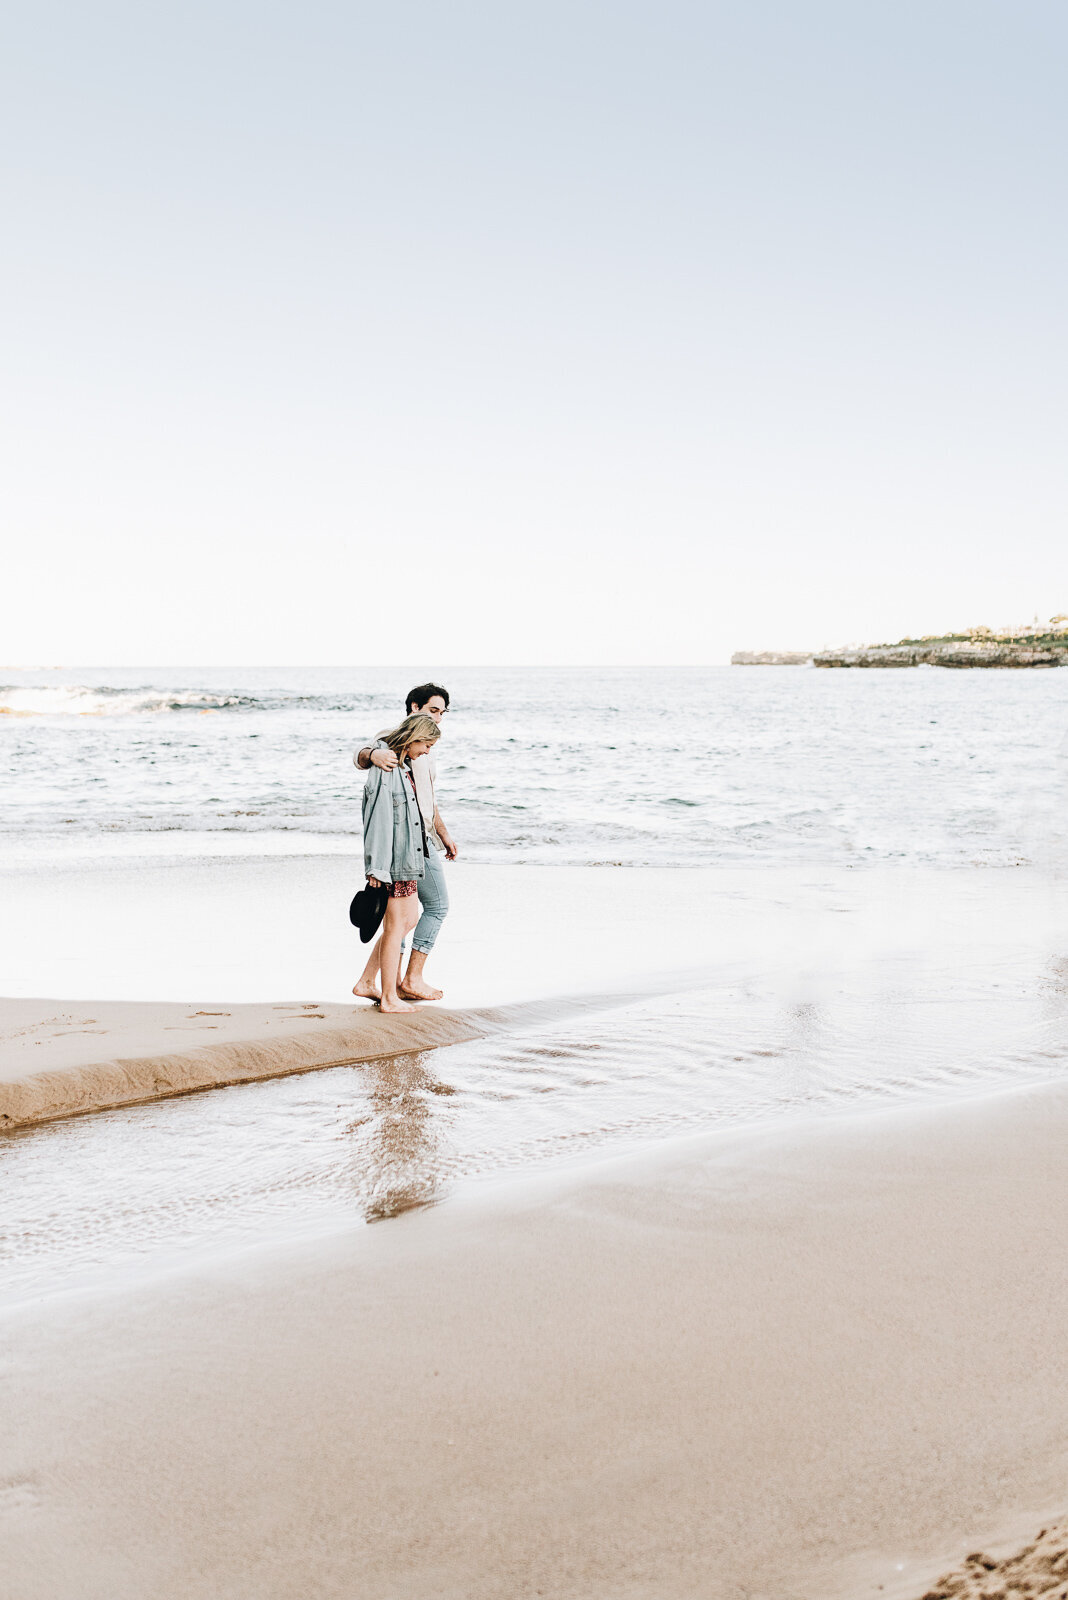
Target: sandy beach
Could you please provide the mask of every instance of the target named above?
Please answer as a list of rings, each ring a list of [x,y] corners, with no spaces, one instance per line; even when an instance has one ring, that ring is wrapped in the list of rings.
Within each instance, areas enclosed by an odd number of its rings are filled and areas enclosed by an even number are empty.
[[[1063,919],[1054,882],[1033,870],[957,873],[899,869],[704,869],[688,872],[627,868],[456,866],[451,873],[455,906],[432,972],[445,990],[445,1002],[392,1020],[351,999],[350,988],[366,954],[345,916],[354,870],[347,856],[111,861],[7,870],[2,880],[8,915],[0,932],[0,957],[7,997],[0,1001],[0,1124],[7,1127],[199,1089],[443,1045],[710,982],[719,988],[770,985],[787,1005],[827,1008],[857,974],[881,992],[916,981],[931,985],[930,1001],[952,986],[981,1007],[997,989],[1004,1008],[1027,962],[1034,968],[1033,992],[1059,949]],[[1041,1019],[1030,1013],[1018,1023],[1025,1031]]]
[[[48,1121],[229,1086],[374,1061],[535,1026],[540,1021],[597,1012],[623,998],[607,995],[539,1003],[534,1001],[458,1011],[436,1006],[415,1008],[406,1016],[386,1016],[370,1005],[309,1002],[190,1007],[190,1003],[119,1001],[74,1004],[49,1000],[2,1000],[0,1009],[0,1129],[9,1131]]]
[[[1068,7],[1032,5],[275,5],[17,6],[5,34],[5,540],[0,658],[0,1600],[1068,1600],[1068,620],[1065,312]],[[388,888],[375,960],[348,916],[366,883]]]
[[[0,1127],[14,1127],[92,1110],[447,1044],[534,1021],[548,998],[568,995],[579,1010],[643,985],[656,991],[666,985],[635,958],[641,922],[655,910],[658,874],[460,868],[465,891],[453,919],[441,970],[462,1007],[425,1007],[393,1020],[348,994],[367,954],[345,918],[354,867],[343,856],[258,860],[81,864],[69,870],[7,872],[4,882],[10,913],[0,944],[9,997],[0,1000]],[[492,917],[503,909],[517,920],[511,955],[492,938]],[[556,916],[556,905],[582,898],[583,916]],[[705,937],[690,960],[709,955],[714,943]],[[689,897],[692,916],[703,886],[695,883]],[[59,999],[46,998],[50,985],[64,985]]]
[[[1068,1096],[1060,1086],[956,1106],[845,1119],[799,1132],[703,1136],[572,1174],[514,1182],[366,1231],[224,1257],[138,1285],[26,1305],[4,1317],[3,1533],[9,1600],[110,1597],[396,1597],[615,1596],[905,1600],[985,1542],[1033,1535],[1052,1510],[1063,1510],[1068,1479],[1068,1390],[1064,1338],[1068,1290],[1059,1262],[1068,1206],[1063,1158]]]
[[[797,871],[685,874],[685,939],[671,939],[660,872],[468,868],[439,970],[460,1003],[393,1021],[343,1001],[353,950],[323,926],[345,883],[346,862],[307,860],[86,867],[51,882],[69,915],[58,937],[34,877],[7,876],[23,931],[7,941],[12,986],[34,993],[53,955],[85,951],[84,992],[112,971],[110,999],[4,1001],[4,1103],[31,1118],[156,1096],[185,1097],[10,1133],[0,1145],[15,1292],[0,1300],[5,1428],[0,1452],[0,1515],[7,1599],[289,1600],[297,1595],[473,1600],[529,1595],[588,1600],[915,1600],[972,1552],[1020,1547],[1068,1507],[1068,1423],[1062,1333],[1068,1302],[1058,1245],[1067,1221],[1064,930],[1053,887],[1042,874]],[[167,894],[169,932],[146,946],[135,911]],[[494,953],[483,923],[501,905],[523,940]],[[277,1075],[304,1086],[296,1100],[269,1082],[192,1096],[195,1086]],[[266,904],[288,904],[290,942],[264,932]],[[200,980],[229,951],[232,1002]],[[317,989],[277,999],[289,963]],[[24,1250],[39,1235],[41,1270]]]
[[[638,870],[459,868],[461,894],[437,968],[458,1005],[413,1008],[407,1017],[386,1017],[348,992],[367,955],[345,917],[354,868],[346,857],[79,864],[75,869],[4,874],[9,915],[0,942],[8,996],[0,1001],[0,1127],[10,1128],[93,1110],[432,1047],[534,1024],[545,1012],[556,1017],[673,986],[664,964],[643,956],[642,928],[661,917],[663,874]],[[696,918],[715,874],[678,875],[682,910],[696,925],[684,955],[686,965],[727,959],[724,927],[697,931]],[[494,934],[495,917],[513,918],[515,933],[506,948]],[[35,998],[51,985],[64,985],[61,999]],[[754,914],[734,918],[734,938]]]

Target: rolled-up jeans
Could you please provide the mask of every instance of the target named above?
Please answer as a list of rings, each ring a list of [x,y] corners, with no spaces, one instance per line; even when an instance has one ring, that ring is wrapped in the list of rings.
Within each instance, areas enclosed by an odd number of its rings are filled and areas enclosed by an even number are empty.
[[[418,894],[422,913],[414,931],[411,949],[427,954],[431,951],[449,908],[449,901],[444,867],[445,855],[430,845],[424,863],[424,876],[418,880]]]

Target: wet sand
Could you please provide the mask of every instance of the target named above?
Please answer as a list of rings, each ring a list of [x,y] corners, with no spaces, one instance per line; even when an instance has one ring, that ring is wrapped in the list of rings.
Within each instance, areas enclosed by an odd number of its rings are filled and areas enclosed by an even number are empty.
[[[591,1005],[602,988],[616,995],[663,990],[665,962],[651,977],[639,934],[662,900],[663,875],[639,870],[450,868],[456,905],[429,976],[439,976],[459,1005],[424,1005],[401,1017],[384,1016],[349,993],[369,953],[346,920],[353,872],[351,859],[334,857],[116,862],[107,860],[4,873],[2,888],[9,911],[0,940],[0,954],[9,998],[0,999],[0,1128],[13,1128],[62,1116],[474,1039],[534,1017],[547,998],[571,995],[580,1008]],[[692,917],[699,908],[708,876],[678,874],[683,903]],[[698,937],[688,959],[710,958],[716,941]],[[503,945],[499,935],[502,914],[514,931]]]
[[[104,1093],[167,1095],[210,1081],[305,1071],[322,1061],[416,1050],[575,1013],[573,1053],[618,1092],[662,1099],[670,1063],[657,1053],[657,1030],[693,1057],[677,997],[614,1040],[585,1018],[629,995],[669,993],[682,953],[712,986],[710,1082],[739,1074],[732,1115],[746,1116],[750,1083],[765,1097],[811,1055],[852,1093],[869,1056],[910,1093],[941,1071],[1045,1074],[1053,1083],[944,1104],[713,1131],[551,1171],[469,1183],[437,1205],[369,1226],[337,1217],[294,1238],[102,1268],[90,1285],[21,1296],[0,1312],[0,1542],[3,1600],[331,1600],[894,1600],[915,1600],[978,1549],[1019,1548],[1068,1507],[1068,1277],[1061,1266],[1068,1211],[1068,1088],[1062,1085],[1068,944],[1053,886],[1033,872],[724,872],[666,875],[590,869],[468,869],[438,967],[453,1005],[391,1022],[345,1000],[358,942],[323,925],[347,885],[345,863],[299,861],[94,870],[14,886],[4,955],[17,992],[101,993],[105,1000],[4,1001],[2,1095]],[[558,1038],[484,1067],[525,1126],[520,1083],[570,1061]],[[773,1000],[802,1032],[804,1052],[772,1052]],[[198,1125],[187,1118],[158,1132],[179,1162]],[[439,1102],[483,1115],[470,1067],[466,1089]],[[165,902],[171,915],[154,944],[144,938],[152,910]],[[85,1226],[89,1209],[73,1195],[65,1226]],[[224,1206],[222,1183],[198,1199]]]
[[[772,981],[815,1007],[861,965],[893,975],[904,961],[965,976],[981,972],[1006,990],[1029,960],[1037,969],[1064,950],[1064,918],[1049,879],[1032,870],[972,871],[812,869],[664,871],[636,868],[481,867],[459,864],[448,870],[454,906],[427,975],[445,989],[445,1002],[393,1020],[352,1001],[350,989],[368,953],[346,921],[353,867],[348,857],[89,862],[3,872],[0,885],[7,913],[0,935],[0,964],[8,997],[0,1001],[0,1126],[13,1127],[64,1115],[471,1039],[513,1022],[500,1008],[549,1006],[566,996],[577,1006],[686,988],[697,977],[719,984]]]
[[[405,1015],[385,1015],[367,1003],[325,1005],[314,1002],[199,1007],[163,1002],[116,1002],[76,1003],[39,1000],[0,1000],[0,1132],[66,1117],[179,1096],[201,1090],[280,1077],[433,1049],[536,1025],[548,1016],[556,1020],[608,1008],[622,997],[608,995],[455,1011],[437,1005],[413,1006]]]
[[[7,1600],[145,1600],[289,1600],[298,1595],[449,1600],[622,1600],[917,1600],[937,1577],[995,1539],[1031,1536],[1068,1500],[1068,1278],[1062,1264],[1068,1213],[1068,1089],[1057,1085],[936,1109],[901,1110],[772,1132],[705,1135],[583,1169],[490,1187],[383,1225],[224,1256],[150,1280],[28,1304],[0,1318],[4,1349],[0,1508]]]
[[[105,859],[4,872],[2,886],[9,913],[0,936],[0,957],[9,998],[0,999],[0,1128],[12,1128],[71,1114],[474,1039],[512,1022],[501,1007],[522,1004],[531,1018],[547,997],[576,996],[581,1007],[603,988],[618,994],[664,989],[664,963],[651,979],[638,934],[662,901],[662,875],[638,870],[450,868],[456,905],[431,971],[460,1004],[415,1006],[406,1017],[385,1017],[349,992],[369,953],[346,920],[354,869],[347,856],[126,862]],[[678,874],[683,905],[694,916],[706,891],[701,875]],[[689,960],[711,956],[715,941],[698,938]],[[502,915],[514,931],[504,943],[499,936]]]
[[[187,1004],[134,1002],[73,1003],[10,999],[0,1003],[0,1129],[13,1129],[62,1117],[178,1095],[198,1090],[378,1058],[406,1049],[433,1047],[479,1036],[478,1022],[441,1010],[394,1019],[368,1007],[319,1006],[314,1003],[191,1007]]]

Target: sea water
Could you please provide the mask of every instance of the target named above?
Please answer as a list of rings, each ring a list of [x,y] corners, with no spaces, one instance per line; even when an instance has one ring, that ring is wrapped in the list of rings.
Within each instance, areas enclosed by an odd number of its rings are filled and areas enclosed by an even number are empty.
[[[793,862],[968,864],[1047,860],[1058,833],[1068,742],[1068,671],[907,669],[838,671],[809,668],[508,668],[441,669],[452,699],[439,752],[441,806],[469,861],[678,865]],[[414,668],[0,670],[0,840],[7,860],[26,854],[350,851],[359,833],[359,788],[351,762],[352,747],[401,719],[405,691],[427,674]]]

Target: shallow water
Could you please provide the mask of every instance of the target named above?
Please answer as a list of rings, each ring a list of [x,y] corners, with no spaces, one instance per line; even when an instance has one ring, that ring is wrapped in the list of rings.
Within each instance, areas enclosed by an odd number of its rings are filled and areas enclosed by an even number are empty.
[[[1046,937],[1026,942],[1014,937],[963,952],[926,946],[854,959],[821,978],[797,968],[760,969],[518,1033],[420,1054],[217,1091],[42,1127],[0,1140],[0,1250],[4,1298],[12,1299],[165,1264],[195,1252],[361,1221],[380,1221],[442,1198],[466,1182],[607,1153],[666,1135],[852,1111],[1059,1078],[1068,1064],[1068,961]]]

